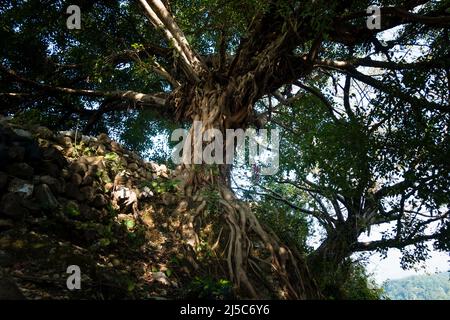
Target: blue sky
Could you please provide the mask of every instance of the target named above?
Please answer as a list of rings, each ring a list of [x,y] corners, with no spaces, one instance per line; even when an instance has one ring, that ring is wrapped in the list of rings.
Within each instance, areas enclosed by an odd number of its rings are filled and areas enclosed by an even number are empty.
[[[433,251],[431,253],[431,258],[418,266],[416,270],[403,270],[400,266],[400,258],[401,254],[398,249],[389,249],[387,259],[381,259],[379,254],[374,254],[370,257],[368,267],[367,265],[367,270],[371,273],[378,284],[382,284],[386,279],[396,279],[414,275],[448,271],[450,270],[450,257],[448,253]]]

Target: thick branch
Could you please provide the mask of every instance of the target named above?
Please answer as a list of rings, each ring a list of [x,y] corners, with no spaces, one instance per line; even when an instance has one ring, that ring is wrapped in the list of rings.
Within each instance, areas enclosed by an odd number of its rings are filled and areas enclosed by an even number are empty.
[[[422,235],[409,238],[403,240],[395,239],[388,239],[366,242],[359,242],[353,245],[353,251],[372,251],[380,249],[384,249],[393,248],[401,249],[407,246],[435,239],[438,237],[435,233],[430,235]]]
[[[434,111],[439,111],[448,113],[450,110],[449,106],[442,105],[422,99],[413,96],[405,92],[400,89],[395,87],[389,86],[371,76],[368,76],[360,72],[352,65],[346,61],[321,60],[317,62],[317,66],[323,67],[339,71],[345,73],[358,80],[370,86],[383,92],[394,96],[404,101],[409,103],[414,106]]]
[[[204,69],[204,66],[191,48],[183,33],[171,15],[160,0],[152,0],[148,1],[144,0],[140,0],[140,2],[143,6],[150,20],[154,26],[163,30],[167,38],[181,56],[183,61],[191,76],[198,80],[198,75],[200,71]]]
[[[43,84],[20,76],[14,71],[1,66],[0,67],[0,71],[15,79],[17,81],[31,86],[47,93],[72,94],[70,95],[93,97],[100,97],[111,98],[121,100],[126,100],[137,103],[159,107],[164,107],[166,103],[165,99],[159,96],[155,95],[141,93],[133,91],[112,91],[106,92],[84,89],[78,89],[54,86]]]

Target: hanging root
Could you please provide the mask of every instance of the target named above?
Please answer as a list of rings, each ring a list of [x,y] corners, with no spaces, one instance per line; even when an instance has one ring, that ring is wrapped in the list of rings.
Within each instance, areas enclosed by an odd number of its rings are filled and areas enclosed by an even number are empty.
[[[294,249],[292,250],[282,243],[275,234],[260,224],[257,218],[248,205],[236,198],[233,192],[225,186],[219,185],[218,214],[206,215],[205,211],[207,207],[206,202],[198,191],[191,202],[197,203],[186,225],[192,226],[190,232],[184,234],[191,236],[190,247],[194,249],[200,241],[200,235],[207,224],[207,220],[219,230],[215,236],[210,238],[209,244],[216,257],[215,263],[219,263],[220,267],[213,268],[221,272],[219,276],[226,277],[233,283],[236,295],[241,298],[262,299],[266,298],[291,299],[315,299],[320,298],[320,294],[306,265],[305,258]]]
[[[289,248],[281,243],[275,234],[266,232],[248,205],[238,200],[230,190],[222,187],[220,203],[224,209],[224,217],[230,231],[226,258],[230,276],[237,289],[245,289],[250,298],[262,298],[261,292],[267,291],[279,298],[301,299],[314,298],[318,297],[318,292],[314,287],[313,282],[305,263],[300,255],[295,256]],[[264,244],[262,248],[255,248],[255,242]],[[265,250],[267,258],[261,258],[257,255],[264,255]]]

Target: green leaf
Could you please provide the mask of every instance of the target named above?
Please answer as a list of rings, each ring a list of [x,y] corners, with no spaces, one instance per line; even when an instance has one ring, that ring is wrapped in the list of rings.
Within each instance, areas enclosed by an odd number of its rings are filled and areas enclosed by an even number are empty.
[[[135,225],[135,224],[134,220],[130,219],[129,219],[125,221],[125,224],[128,229],[133,229]]]
[[[109,152],[111,153],[107,153],[104,158],[106,159],[104,160],[111,161],[117,161],[119,160],[119,156],[115,153],[113,152]]]

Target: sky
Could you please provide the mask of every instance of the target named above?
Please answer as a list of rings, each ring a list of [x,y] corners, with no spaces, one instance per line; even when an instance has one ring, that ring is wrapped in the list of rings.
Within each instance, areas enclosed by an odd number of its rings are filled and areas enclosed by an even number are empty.
[[[376,282],[380,285],[385,281],[389,279],[398,279],[413,275],[426,274],[430,274],[438,272],[445,272],[450,270],[450,256],[446,253],[435,251],[431,251],[431,257],[429,260],[425,261],[422,267],[415,270],[403,270],[400,266],[400,258],[401,254],[398,249],[389,249],[387,259],[381,259],[379,254],[373,254],[370,258],[367,267],[368,272],[373,275]]]

